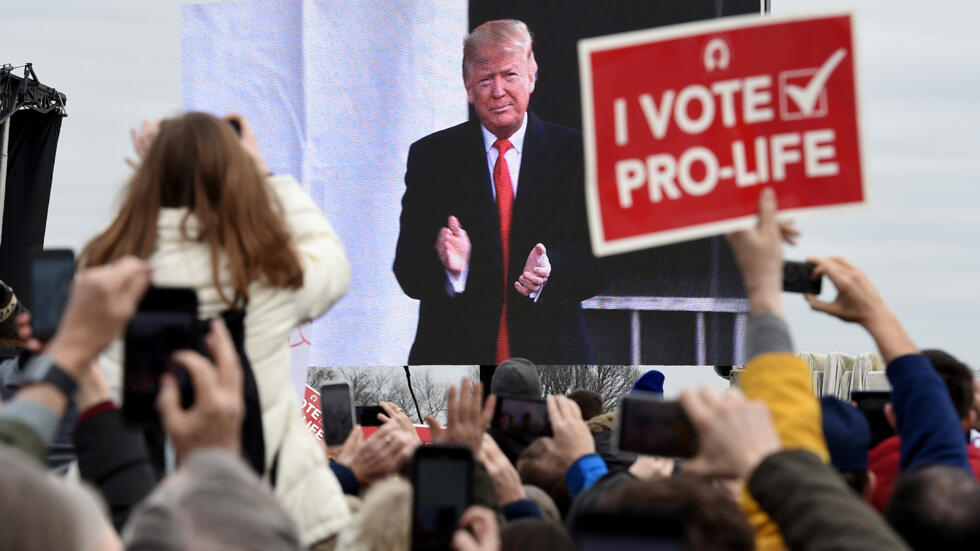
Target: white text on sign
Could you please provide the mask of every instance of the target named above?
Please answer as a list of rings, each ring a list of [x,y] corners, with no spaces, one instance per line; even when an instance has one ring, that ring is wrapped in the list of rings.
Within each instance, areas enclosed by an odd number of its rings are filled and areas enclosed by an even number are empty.
[[[834,142],[836,137],[833,129],[826,128],[799,132],[784,133],[756,137],[749,145],[739,139],[730,143],[730,164],[723,165],[713,150],[699,146],[690,148],[677,156],[661,153],[639,158],[622,159],[615,163],[615,177],[620,207],[633,207],[635,192],[646,186],[650,203],[657,203],[665,199],[679,199],[682,195],[703,196],[714,190],[720,181],[731,180],[739,187],[786,180],[788,165],[802,163],[806,178],[834,177],[839,173]],[[723,127],[730,128],[738,124],[756,124],[774,120],[777,116],[773,92],[773,77],[763,74],[739,79],[719,80],[708,85],[692,84],[678,91],[669,88],[660,95],[659,104],[651,94],[641,94],[635,98],[644,116],[650,135],[657,140],[665,139],[672,126],[687,135],[697,135],[711,127],[719,115]],[[827,112],[816,108],[821,101],[826,102],[824,87],[832,72],[846,55],[846,49],[838,49],[816,70],[803,70],[810,79],[803,86],[780,75],[780,118],[818,117]],[[619,146],[629,145],[631,129],[628,124],[628,102],[625,97],[613,100],[615,143]],[[700,179],[694,179],[696,165],[701,166]],[[788,107],[791,99],[796,109]]]

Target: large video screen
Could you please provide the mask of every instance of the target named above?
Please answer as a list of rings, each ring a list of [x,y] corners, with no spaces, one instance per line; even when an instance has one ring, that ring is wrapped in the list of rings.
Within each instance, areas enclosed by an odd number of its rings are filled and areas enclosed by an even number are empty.
[[[241,112],[256,130],[266,162],[274,173],[295,175],[325,214],[345,244],[353,275],[348,295],[312,325],[310,365],[493,364],[504,352],[543,364],[634,363],[652,364],[737,363],[740,353],[736,338],[747,310],[728,250],[716,238],[598,261],[590,255],[581,196],[581,144],[573,129],[580,125],[575,41],[581,37],[759,10],[759,2],[606,2],[484,2],[477,0],[386,0],[382,1],[251,0],[183,6],[183,107],[217,114]],[[534,33],[538,75],[530,96],[530,114],[522,125],[511,185],[516,192],[509,210],[510,239],[504,256],[498,206],[493,141],[479,123],[514,108],[490,92],[482,104],[463,86],[463,38],[482,21],[507,17],[522,18]],[[443,227],[454,240],[464,231],[470,243],[466,270],[451,270],[436,244]],[[543,255],[550,271],[539,291],[522,293],[537,283],[520,281],[525,269],[544,268]],[[503,351],[498,337],[504,330],[510,336]]]

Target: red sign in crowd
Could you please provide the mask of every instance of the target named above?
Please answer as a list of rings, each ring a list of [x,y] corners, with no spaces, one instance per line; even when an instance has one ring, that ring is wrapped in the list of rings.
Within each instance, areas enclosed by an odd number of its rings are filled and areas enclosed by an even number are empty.
[[[305,391],[305,396],[302,404],[302,411],[306,424],[307,429],[315,436],[318,441],[322,441],[324,437],[322,427],[320,393],[315,389],[306,384]],[[428,426],[422,425],[415,425],[416,432],[423,443],[427,444],[432,442],[431,432]],[[362,432],[365,439],[375,432],[378,427],[370,426],[362,426]]]
[[[725,232],[747,226],[754,217],[758,195],[766,185],[775,188],[781,211],[805,211],[866,203],[860,142],[854,39],[850,13],[804,18],[740,17],[582,40],[579,44],[586,165],[586,192],[593,246],[597,255],[613,254]]]

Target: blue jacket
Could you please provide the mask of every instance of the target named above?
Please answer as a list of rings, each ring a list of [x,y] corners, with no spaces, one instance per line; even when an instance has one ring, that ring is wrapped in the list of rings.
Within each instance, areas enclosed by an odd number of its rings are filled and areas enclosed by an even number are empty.
[[[902,356],[890,362],[887,368],[887,375],[892,386],[891,403],[896,416],[897,430],[901,440],[901,470],[905,471],[929,465],[946,465],[961,468],[972,475],[972,471],[969,465],[961,423],[955,411],[946,385],[925,356],[917,354]]]

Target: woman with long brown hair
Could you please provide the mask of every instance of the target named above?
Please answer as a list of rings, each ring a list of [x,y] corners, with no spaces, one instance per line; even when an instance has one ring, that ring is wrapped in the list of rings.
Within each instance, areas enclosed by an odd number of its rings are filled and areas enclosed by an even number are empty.
[[[231,114],[223,120],[207,114],[193,112],[161,122],[158,130],[145,124],[133,137],[137,153],[142,159],[125,189],[120,210],[108,228],[88,243],[80,257],[80,267],[102,265],[129,254],[151,261],[154,285],[196,289],[201,320],[228,310],[244,309],[244,350],[254,375],[260,404],[266,472],[275,492],[300,526],[304,542],[308,544],[335,534],[350,516],[345,500],[321,448],[305,427],[290,379],[291,358],[287,334],[300,323],[320,316],[346,292],[351,273],[342,244],[318,208],[291,176],[271,176],[262,160],[255,136],[243,117]],[[122,346],[116,341],[100,361],[115,399],[120,398]]]

